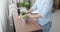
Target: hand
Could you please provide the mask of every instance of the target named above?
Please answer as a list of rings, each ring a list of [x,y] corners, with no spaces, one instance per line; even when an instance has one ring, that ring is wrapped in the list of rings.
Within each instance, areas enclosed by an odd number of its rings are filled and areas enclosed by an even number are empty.
[[[26,13],[28,13],[27,9],[25,12]]]
[[[27,14],[27,15],[29,18],[33,18],[33,17],[31,14]]]

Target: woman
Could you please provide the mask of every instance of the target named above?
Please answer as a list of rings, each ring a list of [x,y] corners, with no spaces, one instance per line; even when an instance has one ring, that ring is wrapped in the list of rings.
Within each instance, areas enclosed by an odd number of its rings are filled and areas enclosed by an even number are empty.
[[[38,12],[37,15],[34,16],[30,14],[28,14],[28,17],[33,18],[39,18],[38,21],[38,22],[42,28],[43,30],[43,32],[49,32],[49,31],[51,27],[52,22],[51,18],[52,8],[53,4],[53,0],[36,0],[34,5],[29,9],[30,10],[25,12],[28,13],[29,13],[33,11],[34,10],[36,10]]]

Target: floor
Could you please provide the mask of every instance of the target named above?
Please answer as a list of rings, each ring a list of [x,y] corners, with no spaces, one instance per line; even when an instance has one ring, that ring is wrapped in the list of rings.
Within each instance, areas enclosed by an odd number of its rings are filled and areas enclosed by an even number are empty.
[[[50,31],[51,32],[60,32],[60,21],[59,23],[60,19],[60,10],[56,10],[52,15],[52,27]],[[12,25],[8,25],[10,26],[7,28],[9,28],[7,32],[13,32],[13,28]]]
[[[56,10],[52,15],[52,27],[50,32],[60,32],[60,10]]]

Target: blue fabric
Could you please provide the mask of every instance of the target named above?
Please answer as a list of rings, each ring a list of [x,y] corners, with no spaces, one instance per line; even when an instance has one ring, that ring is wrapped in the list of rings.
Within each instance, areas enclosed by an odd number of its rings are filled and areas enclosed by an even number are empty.
[[[43,26],[42,27],[43,32],[49,32],[52,25],[52,22],[49,22]]]
[[[34,6],[33,4],[32,9],[37,11],[38,13],[39,14],[43,17],[41,18],[38,19],[38,23],[42,26],[51,21],[52,21],[51,18],[52,8],[53,4],[53,0],[36,0]]]

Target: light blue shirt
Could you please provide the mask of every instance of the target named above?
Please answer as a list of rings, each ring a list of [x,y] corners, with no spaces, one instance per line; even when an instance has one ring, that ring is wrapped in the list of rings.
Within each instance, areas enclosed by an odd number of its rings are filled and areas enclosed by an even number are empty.
[[[52,21],[51,16],[53,3],[53,0],[36,0],[34,6],[33,4],[32,9],[37,11],[38,13],[39,14],[43,17],[38,19],[38,23],[42,26],[46,24],[47,24],[47,23]]]

